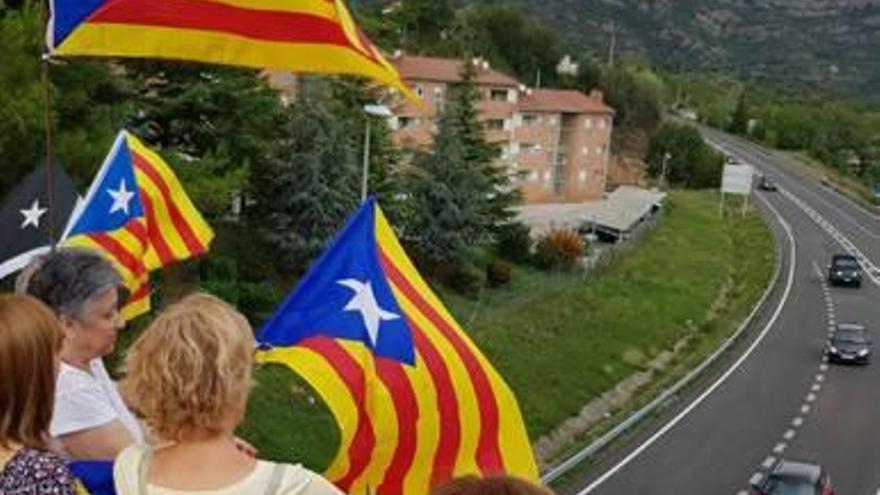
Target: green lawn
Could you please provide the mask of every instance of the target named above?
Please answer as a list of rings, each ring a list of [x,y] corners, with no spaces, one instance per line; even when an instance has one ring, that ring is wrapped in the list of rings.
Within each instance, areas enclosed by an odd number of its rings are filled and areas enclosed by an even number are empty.
[[[487,291],[479,303],[442,292],[442,298],[516,391],[532,438],[538,438],[661,352],[686,335],[692,335],[692,344],[664,380],[689,368],[731,332],[758,299],[773,269],[772,241],[768,230],[754,211],[743,220],[738,214],[720,219],[716,194],[703,192],[678,192],[671,194],[665,216],[659,227],[642,240],[638,248],[617,254],[612,263],[585,277],[579,273],[550,274],[526,268],[516,269],[511,287]],[[311,394],[286,370],[276,367],[259,371],[248,418],[241,433],[271,459],[296,459],[318,470],[327,465],[337,447],[338,435],[322,403],[309,404]],[[294,397],[287,391],[296,388]]]

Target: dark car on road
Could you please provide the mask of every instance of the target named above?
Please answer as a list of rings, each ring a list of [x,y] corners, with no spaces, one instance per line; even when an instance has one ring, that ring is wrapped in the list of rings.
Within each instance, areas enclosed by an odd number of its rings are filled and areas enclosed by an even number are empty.
[[[759,189],[772,192],[778,190],[778,187],[773,178],[767,175],[763,175],[758,185]]]
[[[830,478],[820,465],[780,459],[774,465],[762,478],[759,482],[752,485],[752,495],[834,495],[834,489]]]
[[[832,257],[831,264],[829,270],[828,278],[831,285],[852,285],[857,287],[861,286],[862,279],[861,268],[859,262],[854,256],[847,254],[837,254]]]
[[[829,361],[840,363],[867,364],[872,350],[872,343],[866,332],[865,327],[859,324],[847,323],[842,323],[837,325],[836,330],[828,341],[826,348]]]

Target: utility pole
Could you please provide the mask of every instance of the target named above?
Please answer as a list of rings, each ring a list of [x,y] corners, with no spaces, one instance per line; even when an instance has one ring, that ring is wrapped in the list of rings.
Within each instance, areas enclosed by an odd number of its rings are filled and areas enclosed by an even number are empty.
[[[615,21],[612,21],[611,26],[611,37],[609,46],[608,63],[608,67],[613,67],[615,55],[616,41],[617,25]]]

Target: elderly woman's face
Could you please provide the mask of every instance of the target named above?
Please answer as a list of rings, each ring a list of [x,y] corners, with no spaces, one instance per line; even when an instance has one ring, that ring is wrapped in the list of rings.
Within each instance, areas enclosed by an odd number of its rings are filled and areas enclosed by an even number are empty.
[[[124,321],[119,313],[118,304],[118,292],[113,288],[94,298],[85,306],[82,316],[75,323],[76,328],[72,335],[68,334],[68,338],[76,339],[75,345],[79,348],[88,352],[92,358],[102,357],[113,351],[119,330],[124,327]]]

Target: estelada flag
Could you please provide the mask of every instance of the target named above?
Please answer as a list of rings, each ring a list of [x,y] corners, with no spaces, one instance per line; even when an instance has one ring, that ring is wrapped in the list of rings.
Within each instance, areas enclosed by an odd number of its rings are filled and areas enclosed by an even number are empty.
[[[359,75],[398,89],[414,102],[418,100],[401,80],[397,72],[357,26],[342,0],[50,0],[51,16],[47,27],[46,42],[50,54],[60,56],[101,56],[172,59],[261,68],[273,68],[297,72]]]
[[[171,169],[158,154],[150,150],[131,134],[121,130],[82,203],[74,212],[66,228],[61,244],[96,249],[108,257],[120,273],[129,292],[122,314],[125,319],[131,319],[150,310],[149,272],[175,262],[207,252],[214,233],[191,201]]]
[[[285,364],[304,378],[322,397],[334,415],[341,432],[341,446],[325,475],[343,490],[353,494],[371,493],[379,495],[422,494],[454,477],[466,474],[510,474],[537,481],[536,463],[514,394],[424,281],[404,251],[380,208],[371,199],[355,214],[297,288],[260,331],[258,361]]]

